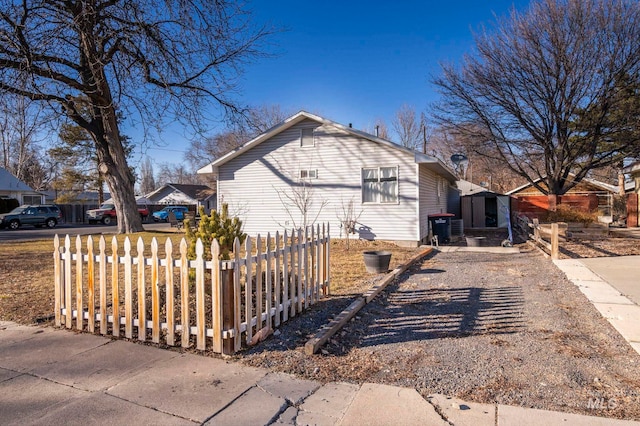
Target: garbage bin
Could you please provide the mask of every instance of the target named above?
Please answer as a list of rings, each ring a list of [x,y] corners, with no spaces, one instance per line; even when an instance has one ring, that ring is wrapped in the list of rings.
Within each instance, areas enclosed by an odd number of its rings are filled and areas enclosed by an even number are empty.
[[[451,232],[451,219],[456,215],[449,213],[443,213],[439,214],[428,215],[428,218],[433,235],[438,237],[438,241],[441,243],[446,243],[450,242]]]

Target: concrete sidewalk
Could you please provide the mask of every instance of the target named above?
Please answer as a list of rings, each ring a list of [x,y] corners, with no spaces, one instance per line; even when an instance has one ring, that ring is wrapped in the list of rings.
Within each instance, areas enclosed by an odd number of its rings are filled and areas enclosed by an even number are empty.
[[[283,424],[294,425],[488,425],[631,425],[640,423],[499,405],[467,403],[440,395],[434,395],[425,400],[413,389],[374,384],[319,383],[209,357],[187,354],[98,336],[48,328],[30,327],[0,321],[0,422],[4,425],[48,425],[52,424],[79,425],[103,424],[114,425],[187,425],[191,424],[250,425]]]
[[[640,256],[621,256],[619,257],[609,257],[585,259],[573,259],[555,260],[554,262],[593,304],[595,307],[630,344],[640,354]]]

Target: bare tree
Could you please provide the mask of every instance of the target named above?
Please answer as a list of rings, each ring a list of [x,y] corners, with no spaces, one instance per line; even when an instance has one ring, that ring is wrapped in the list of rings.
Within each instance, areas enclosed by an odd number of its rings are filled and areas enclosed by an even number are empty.
[[[293,113],[284,111],[279,105],[275,104],[273,105],[264,105],[251,108],[246,115],[246,119],[242,126],[246,135],[250,137],[254,137],[268,130],[284,121],[289,116]]]
[[[285,120],[290,114],[283,111],[279,105],[266,105],[258,107],[250,108],[240,119],[235,121],[232,125],[220,132],[208,137],[192,141],[185,155],[185,160],[189,163],[193,170],[196,170],[224,155]]]
[[[359,212],[356,212],[355,203],[353,197],[347,202],[341,199],[340,210],[336,210],[336,215],[341,225],[341,232],[344,231],[346,240],[346,249],[349,250],[349,236],[356,232],[355,228],[358,221],[363,212],[362,208]]]
[[[48,120],[44,113],[42,106],[22,97],[9,94],[4,94],[1,99],[0,106],[0,165],[33,188],[37,190],[43,190],[50,179],[49,171],[39,153],[41,139],[46,136],[45,126]]]
[[[156,183],[159,186],[169,183],[182,184],[198,184],[200,183],[197,175],[188,169],[185,165],[181,164],[174,165],[174,164],[163,163],[159,165],[159,170],[157,174]]]
[[[361,130],[365,132],[383,139],[389,139],[390,135],[389,134],[388,128],[386,124],[382,118],[375,118],[374,124],[372,128],[367,126]]]
[[[492,146],[478,143],[472,138],[468,138],[466,133],[451,131],[441,127],[433,130],[430,137],[428,154],[438,158],[454,170],[459,178],[484,186],[491,190],[502,193],[506,192],[526,183],[525,179],[508,168],[498,159],[487,154],[494,150]],[[455,154],[464,154],[468,160],[465,164],[455,165],[450,158]],[[478,148],[482,149],[482,155],[477,152]]]
[[[140,190],[141,194],[148,194],[156,189],[156,185],[152,162],[149,157],[145,157],[145,158],[140,167]]]
[[[415,150],[421,148],[423,136],[422,131],[422,124],[418,119],[414,108],[404,103],[396,113],[394,118],[392,121],[392,127],[398,136],[399,140],[398,142],[403,146]]]
[[[320,215],[329,202],[325,199],[316,196],[312,183],[308,180],[302,180],[296,184],[293,184],[288,188],[284,190],[276,190],[279,199],[294,228],[306,230],[308,226],[314,225]],[[285,227],[287,225],[279,223],[280,226]]]
[[[637,80],[639,74],[640,50],[640,2],[626,0],[544,0],[532,3],[526,12],[513,11],[510,17],[498,22],[494,31],[485,30],[476,37],[477,56],[467,56],[459,71],[449,65],[443,65],[443,75],[433,80],[442,95],[443,102],[436,106],[436,116],[440,123],[475,140],[477,152],[499,161],[547,195],[555,206],[555,196],[564,194],[584,178],[591,170],[619,162],[623,157],[637,154],[640,148],[637,132],[624,133],[624,124],[638,126],[627,119],[613,120],[613,112],[622,108],[626,100],[618,95],[620,91],[619,79],[623,76],[632,76]]]
[[[100,0],[53,2],[46,0],[0,0],[0,91],[12,93],[60,109],[64,115],[89,132],[95,144],[101,172],[111,192],[118,214],[118,233],[143,230],[134,195],[135,178],[128,166],[119,131],[118,112],[124,111],[139,117],[142,123],[158,123],[168,117],[194,122],[210,113],[209,106],[222,109],[227,113],[237,113],[239,109],[230,97],[241,66],[245,61],[260,54],[257,49],[260,43],[269,33],[265,28],[251,25],[248,13],[237,2],[227,1],[205,2],[169,0],[159,3],[151,0],[125,1]],[[90,107],[85,111],[85,100]]]

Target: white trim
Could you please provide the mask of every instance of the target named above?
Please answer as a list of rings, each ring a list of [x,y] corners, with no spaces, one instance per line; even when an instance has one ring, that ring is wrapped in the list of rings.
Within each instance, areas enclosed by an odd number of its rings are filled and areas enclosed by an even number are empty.
[[[360,179],[361,187],[361,205],[400,205],[400,186],[399,165],[392,166],[361,167]],[[377,169],[377,183],[380,184],[381,174],[381,169],[387,169],[396,168],[396,186],[395,201],[391,202],[380,202],[380,194],[378,191],[378,201],[364,201],[364,175],[363,173],[365,169]]]
[[[196,172],[199,174],[217,174],[218,167],[239,156],[258,145],[276,135],[307,119],[313,120],[323,125],[327,125],[332,126],[344,132],[405,153],[413,156],[416,163],[427,163],[428,167],[445,177],[453,183],[457,180],[456,174],[452,171],[437,158],[412,150],[392,142],[338,123],[305,111],[300,111],[292,116],[236,149],[221,157],[208,165],[203,167]]]
[[[420,191],[420,187],[422,183],[420,179],[420,164],[416,163],[415,167],[416,185],[416,198],[415,196],[416,204],[416,215],[415,213],[416,221],[416,240],[420,245],[421,241],[421,226],[422,226],[420,213],[421,213],[420,207],[421,207]]]
[[[306,179],[308,180],[313,179],[317,179],[318,177],[318,169],[301,169],[299,172],[299,179]],[[306,176],[303,176],[303,173],[306,173]]]
[[[300,128],[300,148],[306,149],[309,148],[313,148],[316,146],[315,127],[304,127]],[[307,130],[311,130],[311,138],[312,142],[311,145],[305,145],[303,144],[304,136],[304,131]]]

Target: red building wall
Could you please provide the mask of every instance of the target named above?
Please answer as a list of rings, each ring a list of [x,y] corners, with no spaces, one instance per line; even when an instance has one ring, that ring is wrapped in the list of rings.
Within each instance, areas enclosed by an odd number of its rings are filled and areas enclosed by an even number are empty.
[[[546,216],[549,210],[549,198],[545,195],[519,195],[515,197],[515,210],[518,214],[533,218],[538,218]],[[588,213],[595,211],[598,207],[598,197],[594,194],[569,194],[558,196],[557,205],[569,205],[571,208]]]

